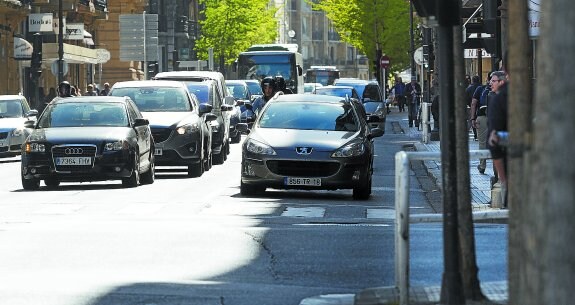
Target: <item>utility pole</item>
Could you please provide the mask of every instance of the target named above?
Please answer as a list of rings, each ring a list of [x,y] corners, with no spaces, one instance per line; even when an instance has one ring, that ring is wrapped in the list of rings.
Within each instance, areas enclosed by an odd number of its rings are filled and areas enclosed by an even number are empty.
[[[64,51],[63,40],[63,33],[64,29],[63,24],[63,15],[62,0],[58,0],[58,16],[59,20],[58,29],[59,29],[58,36],[58,84],[60,84],[63,80],[64,82],[64,72],[63,55]]]
[[[410,52],[409,50],[410,58],[410,70],[411,78],[415,77],[416,73],[415,68],[415,62],[414,55],[415,49],[414,34],[413,5],[413,4],[410,0],[410,8],[409,12],[410,16]]]

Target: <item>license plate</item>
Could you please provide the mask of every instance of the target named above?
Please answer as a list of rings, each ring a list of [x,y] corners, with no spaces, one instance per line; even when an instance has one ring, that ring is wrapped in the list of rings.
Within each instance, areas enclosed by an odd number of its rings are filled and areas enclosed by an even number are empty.
[[[91,165],[91,157],[59,157],[57,158],[56,159],[56,165],[63,166],[80,166]]]
[[[289,177],[285,177],[284,179],[284,183],[285,185],[296,186],[321,186],[321,178],[309,178]]]
[[[154,155],[163,155],[163,149],[161,148],[155,148],[154,153]]]

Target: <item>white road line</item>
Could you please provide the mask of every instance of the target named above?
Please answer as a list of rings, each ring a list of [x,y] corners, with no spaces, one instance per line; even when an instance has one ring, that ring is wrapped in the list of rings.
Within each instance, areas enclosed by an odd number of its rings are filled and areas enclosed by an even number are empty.
[[[394,209],[367,209],[366,212],[366,218],[371,219],[395,219],[395,213],[396,213]]]
[[[296,207],[287,207],[281,215],[281,216],[288,217],[308,217],[306,218],[318,217],[320,218],[324,216],[325,212],[325,208],[313,207],[298,208]]]

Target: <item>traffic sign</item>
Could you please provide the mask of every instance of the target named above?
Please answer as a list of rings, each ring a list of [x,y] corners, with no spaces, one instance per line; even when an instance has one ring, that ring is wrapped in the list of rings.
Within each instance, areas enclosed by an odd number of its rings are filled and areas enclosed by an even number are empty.
[[[390,59],[387,55],[383,55],[380,59],[380,67],[386,69],[389,67],[390,63]]]
[[[51,71],[54,76],[58,76],[59,69],[58,60],[54,60],[51,65]],[[63,59],[62,59],[63,73],[64,76],[68,74],[68,68],[69,70],[68,63]]]

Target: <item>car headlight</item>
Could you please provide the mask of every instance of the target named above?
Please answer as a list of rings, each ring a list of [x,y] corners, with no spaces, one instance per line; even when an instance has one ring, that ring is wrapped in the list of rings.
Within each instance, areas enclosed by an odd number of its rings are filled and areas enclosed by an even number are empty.
[[[120,141],[110,142],[105,144],[104,149],[106,151],[116,151],[124,149],[128,149],[129,146],[127,141],[123,140],[118,140]]]
[[[250,139],[249,139],[246,144],[246,148],[249,152],[257,154],[272,155],[276,155],[276,153],[272,147],[266,144]]]
[[[19,137],[23,135],[24,135],[24,130],[19,128],[15,128],[17,129],[12,130],[11,135],[13,137]]]
[[[199,124],[197,123],[191,123],[193,124],[188,124],[181,126],[176,129],[176,132],[181,135],[195,133],[199,131]]]
[[[354,157],[359,156],[365,153],[365,147],[363,143],[359,142],[353,142],[345,145],[339,148],[333,152],[331,156],[335,158],[341,158]]]
[[[26,144],[25,142],[25,152],[28,153],[37,152],[41,152],[41,153],[45,152],[45,145],[40,143],[31,143],[27,142]]]

